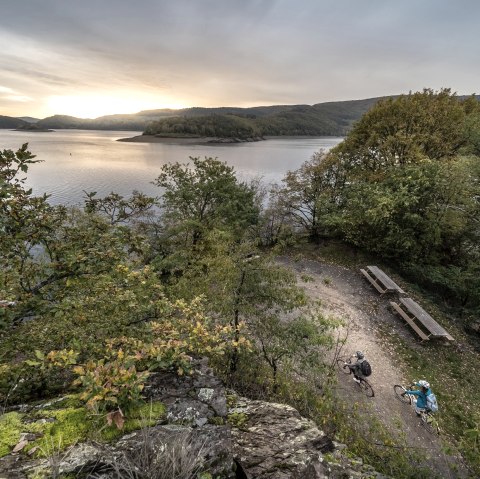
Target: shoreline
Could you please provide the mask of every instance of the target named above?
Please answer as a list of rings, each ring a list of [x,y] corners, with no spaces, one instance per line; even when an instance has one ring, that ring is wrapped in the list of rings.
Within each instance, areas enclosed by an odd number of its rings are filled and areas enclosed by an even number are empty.
[[[243,140],[236,138],[201,137],[167,137],[152,135],[139,135],[133,137],[121,138],[115,141],[125,142],[144,143],[153,143],[176,144],[186,145],[190,144],[197,145],[203,145],[207,144],[212,145],[232,145],[239,144],[262,141],[266,141],[270,139],[284,139],[288,140],[293,139],[304,139],[327,138],[342,138],[344,137],[328,136],[316,136],[302,135],[294,136],[290,135],[284,136],[281,135],[277,136],[256,137]]]
[[[183,144],[194,144],[198,145],[211,144],[236,144],[250,142],[262,141],[265,139],[259,137],[242,140],[237,138],[202,137],[173,137],[150,135],[137,135],[139,136],[118,139],[117,141],[124,142],[149,143]]]

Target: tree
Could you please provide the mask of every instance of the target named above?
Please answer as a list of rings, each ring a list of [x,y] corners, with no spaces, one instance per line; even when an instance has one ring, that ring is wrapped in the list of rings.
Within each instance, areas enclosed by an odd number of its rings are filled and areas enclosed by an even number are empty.
[[[476,153],[480,128],[477,119],[479,108],[476,98],[461,100],[448,90],[425,91],[380,101],[358,122],[344,141],[331,150],[317,168],[317,172],[332,193],[317,199],[317,210],[324,210],[322,222],[350,243],[378,254],[383,259],[393,261],[410,271],[416,268],[424,270],[415,277],[420,278],[429,270],[431,278],[425,278],[424,284],[440,285],[438,278],[439,268],[452,268],[450,272],[444,269],[446,277],[456,278],[447,296],[462,302],[468,297],[469,305],[477,304],[478,295],[465,292],[464,286],[477,269],[479,254],[478,200],[480,193],[479,161],[477,156],[464,156]],[[470,282],[472,289],[475,282]]]
[[[111,271],[120,263],[127,260],[131,250],[141,250],[141,239],[130,230],[112,225],[96,214],[86,214],[77,209],[49,205],[47,196],[35,197],[24,186],[25,178],[18,178],[18,172],[26,172],[34,157],[28,150],[26,144],[15,153],[7,149],[0,156],[1,199],[0,232],[0,297],[16,302],[16,308],[1,309],[5,327],[10,321],[19,322],[25,317],[37,316],[52,308],[65,293],[69,282],[93,281],[96,275]]]
[[[14,256],[16,248],[27,247],[25,243],[31,243],[49,229],[50,225],[48,219],[52,209],[47,202],[47,196],[33,197],[31,189],[25,189],[26,177],[21,177],[21,173],[27,173],[29,165],[39,162],[28,150],[28,145],[26,142],[16,153],[11,150],[3,150],[0,154],[0,251],[1,255]]]
[[[421,259],[438,261],[451,259],[453,246],[467,229],[467,211],[474,196],[469,185],[473,185],[474,179],[457,155],[466,145],[465,127],[468,112],[474,111],[469,102],[462,103],[447,89],[437,93],[426,89],[421,93],[406,95],[380,102],[360,120],[345,140],[330,152],[330,169],[343,177],[342,193],[338,197],[337,220],[345,238],[353,243],[380,253],[385,257],[400,258],[406,262]]]
[[[448,88],[437,92],[426,88],[424,91],[380,101],[359,120],[343,142],[333,149],[333,153],[345,170],[363,175],[386,172],[387,168],[417,163],[425,158],[435,160],[446,160],[454,157],[465,144],[465,122],[467,117],[464,105]]]
[[[304,311],[304,313],[291,319],[280,318],[276,316],[271,316],[264,321],[257,323],[255,332],[261,354],[271,369],[272,374],[273,392],[277,392],[278,382],[279,367],[288,365],[290,369],[296,370],[299,376],[304,376],[306,372],[314,370],[318,375],[325,367],[324,359],[326,351],[331,348],[333,343],[330,329],[334,327],[335,323],[326,319],[314,309],[313,312]]]
[[[297,231],[306,231],[311,240],[317,240],[322,236],[327,236],[332,233],[332,225],[329,220],[332,210],[335,210],[338,202],[338,196],[341,192],[345,181],[332,164],[330,156],[324,150],[313,154],[312,159],[303,163],[299,169],[294,171],[289,171],[282,181],[285,185],[278,193],[278,206],[277,211],[285,211]]]
[[[275,377],[283,358],[290,357],[299,353],[299,345],[294,338],[296,325],[304,324],[300,318],[311,317],[309,312],[316,312],[316,306],[309,302],[303,289],[296,284],[295,274],[275,261],[273,254],[266,254],[257,249],[251,242],[239,242],[222,231],[213,231],[203,239],[195,254],[190,257],[189,265],[180,276],[173,278],[166,291],[174,297],[183,297],[187,299],[196,296],[205,297],[209,312],[218,322],[231,326],[237,338],[241,333],[248,338],[260,357],[264,358],[272,368]],[[227,368],[229,373],[235,373],[239,359],[238,350],[234,347],[230,352],[230,360]],[[319,329],[319,333],[324,340],[326,335]],[[284,351],[291,346],[292,351]],[[278,355],[279,347],[283,351]]]
[[[123,196],[113,192],[103,198],[96,198],[96,192],[85,192],[85,211],[89,213],[99,213],[105,216],[112,225],[132,222],[130,221],[144,217],[156,205],[157,198],[150,197],[135,190],[130,198],[124,198]]]
[[[229,167],[225,163],[213,158],[200,159],[191,157],[192,165],[183,165],[179,163],[164,165],[161,173],[154,184],[163,189],[161,222],[164,230],[164,237],[177,244],[190,245],[196,245],[205,233],[214,228],[231,229],[239,234],[251,225],[256,223],[259,213],[258,206],[255,201],[255,192],[254,188],[237,180],[233,167]]]
[[[188,369],[194,355],[222,355],[233,335],[236,349],[243,343],[241,334],[226,325],[215,324],[205,315],[202,299],[192,295],[187,303],[181,297],[169,302],[157,273],[142,263],[140,253],[145,247],[144,239],[127,226],[118,224],[150,206],[151,200],[138,194],[130,202],[113,193],[103,201],[90,194],[86,212],[76,208],[54,207],[48,204],[46,197],[35,198],[24,187],[25,179],[18,178],[19,171],[26,173],[34,158],[25,145],[15,153],[8,149],[0,154],[0,237],[0,298],[15,303],[12,308],[0,308],[2,324],[1,337],[9,340],[0,342],[0,400],[23,400],[37,395],[41,396],[66,387],[69,383],[70,367],[75,361],[83,361],[78,384],[83,384],[90,402],[138,399],[146,375],[144,370],[176,367],[179,375]],[[115,397],[116,391],[124,391],[123,399]],[[105,344],[109,345],[110,357],[105,351]],[[110,217],[100,216],[96,211],[101,211]]]

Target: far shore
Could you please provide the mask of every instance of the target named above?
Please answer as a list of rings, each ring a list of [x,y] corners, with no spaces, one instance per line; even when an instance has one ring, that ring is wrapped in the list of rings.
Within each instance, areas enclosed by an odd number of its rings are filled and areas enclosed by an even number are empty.
[[[117,141],[126,142],[153,143],[178,144],[207,144],[215,142],[216,138],[210,137],[164,137],[153,135],[140,135],[132,137],[118,139]]]
[[[116,141],[127,142],[150,143],[179,144],[193,144],[197,145],[208,144],[217,144],[221,145],[236,144],[250,142],[262,141],[270,139],[309,139],[318,138],[321,136],[309,136],[305,135],[297,136],[271,136],[259,137],[243,140],[235,138],[202,137],[167,137],[152,135],[139,135],[137,136],[119,139]],[[328,137],[335,137],[333,136],[325,136]]]
[[[12,131],[18,131],[32,133],[39,133],[54,132],[56,131],[51,129],[33,128],[20,128],[22,127],[11,130]]]

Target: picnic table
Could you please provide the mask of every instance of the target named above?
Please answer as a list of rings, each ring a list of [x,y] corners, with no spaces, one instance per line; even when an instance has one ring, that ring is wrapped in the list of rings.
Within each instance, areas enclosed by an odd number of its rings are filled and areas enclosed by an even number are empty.
[[[441,326],[416,302],[410,298],[399,298],[399,304],[391,301],[390,303],[393,308],[412,328],[421,338],[423,340],[428,340],[432,337],[440,337],[452,341],[455,339]]]
[[[376,266],[367,266],[366,269],[360,269],[361,272],[367,279],[377,290],[381,294],[389,292],[396,292],[400,294],[405,294],[404,290],[399,286],[384,272]]]

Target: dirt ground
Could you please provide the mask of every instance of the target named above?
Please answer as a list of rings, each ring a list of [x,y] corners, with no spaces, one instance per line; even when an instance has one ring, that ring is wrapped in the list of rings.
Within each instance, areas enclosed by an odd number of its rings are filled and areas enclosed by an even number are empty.
[[[346,325],[340,332],[343,338],[347,335],[346,343],[342,351],[342,356],[348,356],[358,350],[362,350],[372,367],[372,374],[369,380],[375,392],[374,398],[366,398],[359,390],[352,377],[339,372],[339,394],[348,400],[368,402],[370,413],[380,419],[392,433],[404,433],[408,446],[421,449],[427,456],[427,464],[440,478],[460,478],[468,476],[460,458],[447,455],[443,452],[442,438],[430,433],[421,425],[412,408],[396,399],[393,390],[395,384],[410,384],[412,380],[423,379],[404,377],[401,365],[398,361],[391,345],[383,339],[379,331],[380,322],[389,330],[393,330],[412,347],[420,347],[417,339],[414,334],[402,320],[388,309],[390,299],[386,295],[382,296],[364,279],[360,272],[345,267],[308,260],[297,261],[284,257],[279,260],[296,271],[299,281],[311,298],[321,300],[323,310],[326,315],[342,319]],[[309,277],[310,281],[302,281],[305,275]],[[451,465],[457,466],[452,469]]]

